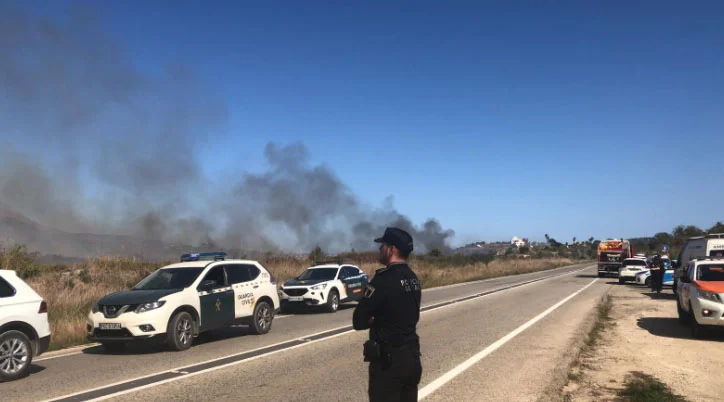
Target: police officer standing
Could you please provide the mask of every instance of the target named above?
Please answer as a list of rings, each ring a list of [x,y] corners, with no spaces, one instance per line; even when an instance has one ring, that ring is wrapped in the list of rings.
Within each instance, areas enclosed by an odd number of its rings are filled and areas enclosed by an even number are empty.
[[[379,261],[386,266],[377,270],[374,277],[365,289],[364,294],[354,312],[353,325],[356,330],[369,329],[369,339],[364,345],[364,360],[369,362],[369,377],[368,392],[370,401],[417,401],[419,384],[422,372],[419,337],[416,328],[420,313],[421,288],[417,277],[406,262],[413,249],[413,238],[405,231],[398,228],[391,227],[386,229],[383,236],[374,241],[380,243]]]
[[[651,266],[652,288],[652,292],[656,292],[658,296],[661,292],[663,285],[663,281],[665,266],[661,256],[657,253],[652,260]]]

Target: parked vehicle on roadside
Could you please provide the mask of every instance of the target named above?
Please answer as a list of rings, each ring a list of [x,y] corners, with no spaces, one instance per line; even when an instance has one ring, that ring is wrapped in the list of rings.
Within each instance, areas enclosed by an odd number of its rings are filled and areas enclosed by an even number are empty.
[[[650,268],[645,258],[626,258],[622,263],[622,265],[619,271],[619,283],[624,283],[628,281],[635,281],[636,274]]]
[[[105,348],[112,350],[124,348],[126,342],[161,337],[171,349],[181,351],[191,347],[193,339],[203,332],[235,324],[248,325],[255,334],[264,334],[270,331],[275,313],[280,307],[275,278],[258,261],[226,259],[226,253],[196,253],[182,255],[181,262],[162,267],[145,278],[131,289],[107,295],[98,301],[93,307],[87,318],[87,334],[89,339],[100,342]]]
[[[724,258],[702,257],[691,261],[686,265],[684,274],[679,278],[677,296],[677,311],[680,322],[684,324],[690,324],[693,338],[700,338],[709,327],[724,327]]]
[[[634,254],[634,247],[628,240],[614,239],[607,239],[600,242],[597,247],[597,257],[598,277],[613,276],[618,277],[620,269],[624,260],[633,256]]]
[[[48,319],[48,306],[41,296],[39,295],[12,270],[0,270],[0,381],[11,381],[20,379],[28,375],[33,359],[47,351],[50,343],[51,335]]]
[[[638,273],[637,272],[634,282],[639,285],[644,285],[651,288],[651,282],[652,280],[650,268],[645,270]],[[665,286],[673,286],[673,269],[667,269],[664,271],[664,275],[662,284]]]
[[[699,257],[707,257],[724,258],[724,233],[710,234],[704,236],[692,237],[688,239],[682,247],[680,253],[673,266],[675,270],[674,275],[674,292],[678,292],[678,278],[683,275],[688,263],[692,260]]]

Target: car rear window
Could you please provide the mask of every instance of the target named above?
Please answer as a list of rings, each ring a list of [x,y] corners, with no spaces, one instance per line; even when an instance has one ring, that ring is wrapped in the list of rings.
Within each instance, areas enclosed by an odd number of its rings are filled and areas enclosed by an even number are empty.
[[[646,265],[645,261],[639,260],[625,260],[625,265],[632,266],[644,266]]]
[[[16,291],[15,290],[9,283],[2,278],[0,276],[0,298],[3,298],[10,297],[14,296]]]
[[[719,264],[715,265],[711,264],[705,265],[699,265],[697,273],[697,280],[706,281],[724,281],[724,264]]]

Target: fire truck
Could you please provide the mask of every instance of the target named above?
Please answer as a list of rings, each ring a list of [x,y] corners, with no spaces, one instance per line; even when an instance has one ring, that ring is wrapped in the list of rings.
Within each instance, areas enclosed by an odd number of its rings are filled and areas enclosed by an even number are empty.
[[[628,240],[616,239],[607,239],[600,242],[597,249],[598,277],[613,276],[618,277],[619,270],[624,260],[633,256],[634,255],[634,251],[633,247]]]

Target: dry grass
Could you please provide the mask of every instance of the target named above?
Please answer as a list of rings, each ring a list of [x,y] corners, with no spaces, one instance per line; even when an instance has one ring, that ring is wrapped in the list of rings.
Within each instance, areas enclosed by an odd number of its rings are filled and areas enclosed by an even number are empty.
[[[28,275],[27,280],[34,289],[49,303],[49,319],[53,335],[52,339],[51,350],[85,343],[85,325],[86,317],[93,304],[107,294],[130,288],[147,275],[164,264],[113,258],[99,258],[82,264],[51,266],[35,268],[32,275]],[[423,287],[427,288],[501,276],[533,272],[573,264],[574,261],[567,259],[509,260],[496,260],[487,264],[483,262],[452,260],[448,259],[412,258],[411,265],[418,276]],[[281,283],[298,275],[312,263],[308,259],[288,256],[267,256],[259,260],[277,278],[277,282]],[[372,277],[381,264],[374,262],[374,254],[356,254],[348,257],[349,261],[356,264]]]

